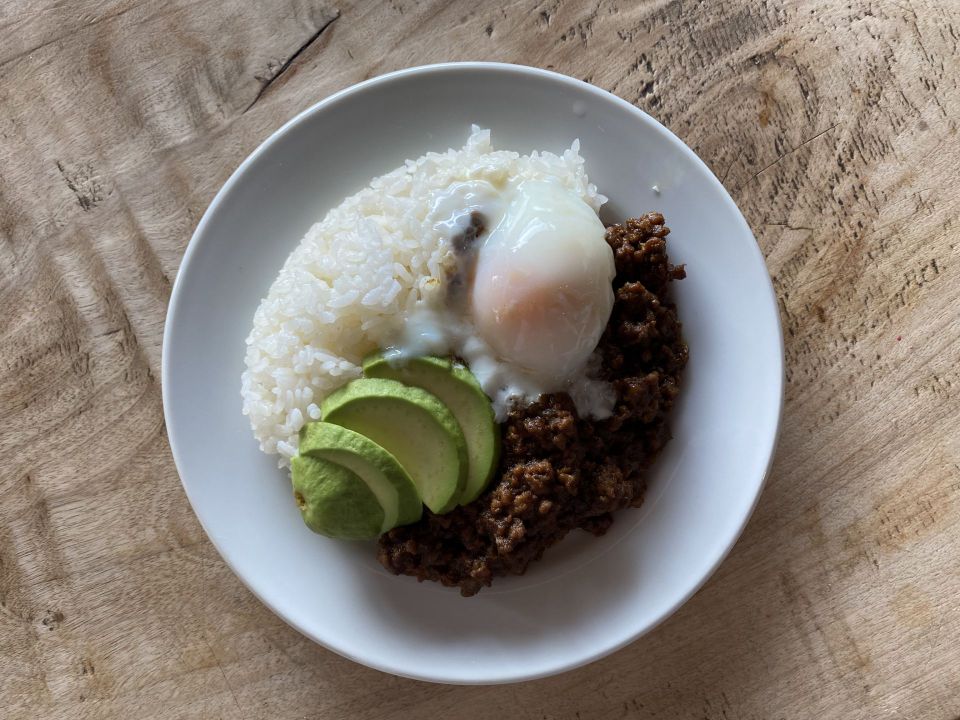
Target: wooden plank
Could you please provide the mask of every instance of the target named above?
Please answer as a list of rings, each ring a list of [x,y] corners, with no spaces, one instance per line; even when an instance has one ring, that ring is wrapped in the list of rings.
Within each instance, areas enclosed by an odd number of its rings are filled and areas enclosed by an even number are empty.
[[[9,2],[0,11],[0,535],[0,705],[11,718],[381,718],[443,716],[470,718],[706,717],[918,717],[953,720],[960,716],[960,538],[952,531],[960,519],[960,344],[957,216],[960,7],[931,0],[756,3],[747,0],[571,3],[518,1],[496,7],[467,2],[141,2],[130,0]],[[608,659],[560,677],[495,690],[436,686],[393,678],[350,663],[300,637],[259,604],[230,573],[204,537],[180,488],[164,432],[158,377],[162,327],[172,279],[192,229],[216,190],[242,158],[284,120],[327,94],[367,77],[410,65],[458,59],[492,59],[553,68],[610,89],[658,117],[704,158],[731,191],[758,237],[777,289],[785,329],[788,375],[784,431],[772,477],[743,539],[709,584],[660,629]]]

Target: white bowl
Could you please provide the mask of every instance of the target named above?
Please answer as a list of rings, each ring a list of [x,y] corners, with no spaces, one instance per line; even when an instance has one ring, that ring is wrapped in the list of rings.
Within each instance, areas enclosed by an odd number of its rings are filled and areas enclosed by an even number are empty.
[[[603,90],[559,74],[511,65],[468,63],[414,68],[376,78],[333,95],[288,121],[245,160],[213,200],[187,248],[171,297],[163,345],[162,387],[168,435],[184,488],[207,534],[231,568],[268,607],[308,637],[357,662],[398,675],[449,683],[500,683],[546,676],[593,661],[639,637],[670,615],[702,585],[737,540],[758,498],[773,455],[782,405],[783,351],[776,301],[760,251],[740,212],[715,176],[681,141],[645,113]],[[674,263],[686,263],[688,277],[674,288],[691,356],[672,420],[673,439],[654,467],[644,507],[618,513],[611,531],[600,539],[575,531],[520,578],[501,578],[474,598],[461,598],[458,591],[389,574],[376,562],[374,544],[332,541],[307,530],[292,500],[287,474],[259,450],[241,408],[239,388],[245,345],[255,309],[286,258],[312,223],[374,177],[428,151],[462,146],[472,123],[491,128],[496,149],[561,151],[579,137],[590,178],[610,200],[606,215],[624,217],[652,210],[663,212],[671,229],[667,248]]]

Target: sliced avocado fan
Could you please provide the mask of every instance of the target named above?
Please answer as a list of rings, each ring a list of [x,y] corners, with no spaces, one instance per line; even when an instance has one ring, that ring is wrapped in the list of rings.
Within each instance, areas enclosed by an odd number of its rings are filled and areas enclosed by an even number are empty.
[[[382,447],[395,458],[411,478],[426,506],[436,514],[445,513],[457,505],[466,483],[468,466],[466,443],[460,426],[450,410],[434,395],[420,388],[407,386],[394,380],[363,378],[352,381],[326,398],[320,407],[323,421],[347,428],[366,437]]]
[[[375,353],[362,362],[365,377],[389,379],[426,390],[443,402],[454,416],[465,437],[468,461],[467,481],[458,503],[466,504],[476,499],[489,483],[496,469],[499,458],[501,437],[490,400],[483,391],[478,381],[466,367],[450,360],[433,357],[417,357],[394,362],[388,361],[382,353]]]

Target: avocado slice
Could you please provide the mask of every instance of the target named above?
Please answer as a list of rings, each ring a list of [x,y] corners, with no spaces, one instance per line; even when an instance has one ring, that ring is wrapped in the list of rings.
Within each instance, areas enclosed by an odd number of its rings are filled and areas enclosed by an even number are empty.
[[[412,479],[425,505],[438,515],[448,511],[456,505],[465,485],[468,465],[465,439],[459,425],[449,409],[432,394],[420,388],[406,386],[394,380],[362,378],[350,382],[327,397],[320,406],[324,421],[346,427],[370,439],[392,454]]]
[[[474,376],[464,365],[436,357],[416,357],[392,364],[379,352],[363,361],[364,376],[391,379],[426,390],[443,402],[455,417],[466,439],[468,462],[467,482],[458,504],[466,504],[476,499],[489,483],[496,469],[499,458],[501,438],[491,403]]]
[[[331,538],[348,539],[369,539],[377,537],[383,524],[384,512],[377,498],[362,479],[349,469],[326,460],[308,457],[296,456],[291,461],[293,494],[305,523],[313,531]]]
[[[309,422],[300,431],[299,452],[301,456],[326,460],[347,468],[362,479],[377,498],[384,512],[382,533],[396,526],[408,524],[419,519],[422,513],[422,501],[410,477],[396,459],[386,450],[368,438],[347,428],[325,422]]]

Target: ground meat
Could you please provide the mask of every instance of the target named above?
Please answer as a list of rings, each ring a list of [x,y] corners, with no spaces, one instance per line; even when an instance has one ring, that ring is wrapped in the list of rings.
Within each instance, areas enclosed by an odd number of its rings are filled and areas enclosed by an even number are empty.
[[[668,263],[665,238],[668,232],[661,214],[650,213],[609,228],[606,237],[614,252],[617,274],[614,282],[615,300],[612,314],[598,347],[602,358],[601,378],[612,383],[618,396],[612,417],[603,420],[581,419],[567,394],[546,395],[527,407],[515,408],[502,426],[503,448],[497,478],[477,500],[442,516],[426,512],[418,523],[393,529],[380,537],[378,559],[390,571],[459,587],[464,596],[474,595],[496,576],[521,573],[571,530],[579,528],[600,536],[611,526],[613,511],[642,504],[646,470],[671,437],[665,420],[678,395],[680,377],[689,357],[674,306],[668,299],[669,282],[685,277],[684,267]]]

